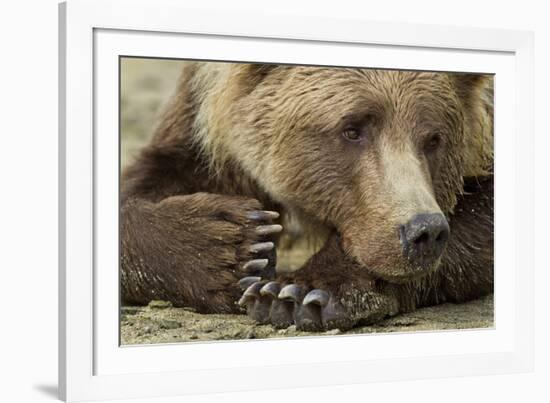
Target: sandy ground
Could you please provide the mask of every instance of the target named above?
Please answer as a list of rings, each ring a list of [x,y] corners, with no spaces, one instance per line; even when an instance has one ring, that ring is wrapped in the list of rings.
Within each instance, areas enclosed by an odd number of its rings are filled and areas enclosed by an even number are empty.
[[[121,63],[121,162],[122,168],[126,167],[135,157],[142,146],[149,140],[162,107],[174,90],[183,62],[171,60],[152,59],[122,58]]]
[[[264,338],[292,336],[320,335],[303,332],[299,332],[293,327],[283,330],[277,330],[269,326],[261,326],[254,323],[244,315],[201,315],[184,308],[166,307],[167,303],[157,302],[148,307],[122,307],[121,318],[121,344],[171,343],[176,342]],[[149,139],[162,106],[174,89],[183,62],[170,60],[126,58],[121,61],[121,124],[122,168],[128,165],[135,157],[140,149]],[[462,329],[493,327],[493,298],[491,296],[470,303],[457,305],[448,304],[422,309],[415,312],[388,319],[376,325],[353,329],[347,333],[401,332],[406,331],[426,331],[442,329]],[[293,243],[292,250],[278,250],[278,260],[283,266],[295,270],[308,255],[299,239]],[[337,330],[325,334],[340,334]]]
[[[259,339],[282,337],[373,333],[409,332],[460,329],[489,328],[493,326],[493,295],[464,304],[446,304],[420,309],[414,312],[387,319],[372,326],[357,327],[346,332],[335,330],[322,333],[313,333],[297,331],[295,326],[280,330],[268,325],[258,325],[245,315],[204,315],[198,314],[187,308],[174,308],[162,301],[154,301],[147,307],[123,307],[121,318],[121,345],[136,344],[167,343],[224,340]]]

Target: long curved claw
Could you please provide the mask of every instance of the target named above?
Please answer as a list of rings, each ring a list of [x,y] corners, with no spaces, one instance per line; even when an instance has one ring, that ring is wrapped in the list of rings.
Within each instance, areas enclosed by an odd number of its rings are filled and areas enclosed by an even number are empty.
[[[334,297],[325,290],[315,289],[306,295],[299,311],[295,314],[296,325],[298,329],[313,331],[326,330],[336,328],[343,330],[351,328],[354,322],[348,313]]]
[[[273,224],[271,225],[262,225],[255,228],[255,231],[258,236],[266,236],[274,234],[281,232],[283,228],[281,225],[277,224]]]
[[[275,219],[279,218],[280,214],[279,213],[275,211],[261,210],[256,210],[248,213],[247,216],[250,220],[266,221]]]
[[[246,306],[248,302],[253,301],[260,298],[260,294],[259,291],[263,286],[265,284],[259,281],[254,283],[247,288],[240,299],[238,303],[241,306]]]
[[[302,287],[295,284],[289,284],[282,288],[278,296],[279,299],[284,300],[291,300],[296,303],[300,303],[303,298],[305,293]]]
[[[302,304],[298,307],[295,313],[294,317],[296,328],[300,330],[311,331],[320,331],[324,330],[324,327],[322,315],[322,309],[319,305],[312,303],[306,305]]]
[[[254,244],[249,247],[249,252],[255,254],[259,253],[263,253],[271,251],[275,246],[273,242],[261,242]]]
[[[303,305],[314,304],[319,306],[324,307],[328,304],[330,296],[329,293],[323,290],[319,289],[314,289],[307,294],[303,301]]]
[[[300,330],[316,332],[335,328],[347,329],[353,326],[354,321],[334,296],[326,290],[320,289],[314,289],[308,292],[306,287],[294,283],[283,286],[277,281],[267,281],[255,276],[248,276],[239,281],[239,285],[244,291],[238,304],[246,308],[247,314],[256,321],[262,324],[270,324],[277,328],[285,328],[293,324]]]
[[[264,296],[259,291],[266,285],[266,281],[259,280],[261,281],[254,282],[244,291],[238,303],[241,307],[245,307],[248,315],[250,317],[256,321],[263,324],[269,323],[270,314],[272,298]],[[252,282],[255,277],[251,277],[245,282]]]
[[[273,299],[270,314],[270,320],[272,325],[276,328],[281,329],[286,328],[294,324],[294,320],[295,312],[297,305],[293,301],[285,300]]]
[[[238,284],[241,290],[244,291],[253,284],[260,281],[261,279],[261,277],[253,276],[247,276],[249,277],[245,277],[240,280],[239,280]]]
[[[262,287],[259,292],[261,296],[269,296],[274,299],[276,299],[277,298],[280,291],[281,287],[279,283],[275,281],[271,281]]]
[[[255,259],[249,261],[243,266],[243,270],[249,273],[256,273],[260,271],[266,267],[269,263],[269,259]]]

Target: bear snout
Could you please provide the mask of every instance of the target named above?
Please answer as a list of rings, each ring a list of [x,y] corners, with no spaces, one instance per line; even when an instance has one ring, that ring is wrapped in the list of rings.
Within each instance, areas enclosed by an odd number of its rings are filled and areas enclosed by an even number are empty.
[[[449,224],[443,214],[439,213],[431,214],[417,214],[410,220],[406,224],[399,227],[399,234],[403,255],[407,259],[413,270],[423,270],[431,267],[436,260],[440,258],[445,248],[450,234]]]

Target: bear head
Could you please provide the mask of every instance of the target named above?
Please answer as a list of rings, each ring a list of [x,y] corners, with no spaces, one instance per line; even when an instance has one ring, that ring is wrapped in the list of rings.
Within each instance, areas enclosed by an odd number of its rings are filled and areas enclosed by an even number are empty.
[[[198,73],[194,87],[204,89],[195,127],[202,146],[218,167],[235,162],[273,199],[294,213],[339,231],[346,251],[364,266],[371,275],[393,282],[407,281],[437,269],[449,235],[448,221],[462,189],[464,176],[486,175],[492,163],[492,103],[486,89],[492,88],[492,78],[486,75],[366,69],[246,64],[218,64]]]

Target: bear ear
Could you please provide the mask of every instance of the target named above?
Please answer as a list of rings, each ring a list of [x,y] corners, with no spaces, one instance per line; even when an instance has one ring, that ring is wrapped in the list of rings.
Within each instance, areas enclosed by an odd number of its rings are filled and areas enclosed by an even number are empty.
[[[272,64],[268,64],[248,63],[246,64],[239,64],[235,66],[235,69],[238,80],[241,84],[246,94],[252,92],[261,82],[265,80],[268,76],[278,65]]]
[[[452,80],[458,94],[461,99],[467,103],[468,103],[472,96],[476,96],[482,88],[489,84],[490,79],[489,75],[469,73],[457,73],[452,75]]]

